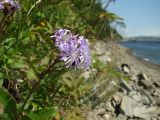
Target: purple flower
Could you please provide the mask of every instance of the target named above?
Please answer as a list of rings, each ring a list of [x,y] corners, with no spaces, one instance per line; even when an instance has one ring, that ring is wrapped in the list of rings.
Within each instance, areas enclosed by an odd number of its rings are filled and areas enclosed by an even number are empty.
[[[3,11],[4,8],[3,4],[0,3],[0,11]]]
[[[90,59],[90,50],[87,41],[88,40],[83,37],[84,36],[72,35],[71,31],[64,29],[58,29],[60,30],[56,30],[51,37],[53,39],[56,46],[60,52],[60,60],[64,61],[67,68],[88,68],[91,62]]]
[[[51,37],[51,38],[55,40],[55,44],[59,49],[61,51],[65,51],[70,49],[69,46],[70,39],[72,36],[71,31],[64,29],[58,29],[60,30],[56,30]]]
[[[78,40],[80,43],[80,50],[84,59],[83,62],[82,67],[85,68],[89,67],[90,63],[91,65],[90,54],[90,49],[88,44],[88,40],[86,39],[82,36],[80,36]]]
[[[1,0],[0,3],[0,12],[1,10],[4,14],[8,14],[12,13],[17,10],[20,9],[20,5],[17,1],[13,0]]]

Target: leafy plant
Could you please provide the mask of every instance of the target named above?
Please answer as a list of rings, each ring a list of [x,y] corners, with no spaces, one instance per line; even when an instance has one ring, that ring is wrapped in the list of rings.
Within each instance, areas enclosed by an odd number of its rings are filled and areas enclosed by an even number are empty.
[[[64,111],[76,106],[80,107],[83,103],[83,99],[88,96],[93,86],[92,81],[95,76],[93,76],[87,79],[81,75],[84,71],[78,71],[64,68],[64,63],[57,60],[61,51],[58,50],[56,46],[53,45],[53,41],[50,37],[53,31],[59,28],[67,28],[74,31],[75,36],[77,33],[84,35],[92,41],[95,39],[105,39],[108,34],[108,39],[120,37],[120,35],[115,28],[110,25],[113,23],[117,23],[123,20],[115,14],[107,12],[102,6],[102,4],[96,0],[87,1],[85,0],[24,0],[13,0],[12,3],[6,3],[2,0],[0,2],[0,85],[2,86],[0,89],[0,107],[2,106],[3,113],[0,117],[0,119],[13,120],[37,120],[41,119],[46,120],[56,118],[57,113],[61,115],[59,110],[63,109]],[[113,75],[122,77],[114,71],[112,71]],[[101,70],[97,64],[96,68]],[[19,6],[20,4],[20,8],[14,8]]]

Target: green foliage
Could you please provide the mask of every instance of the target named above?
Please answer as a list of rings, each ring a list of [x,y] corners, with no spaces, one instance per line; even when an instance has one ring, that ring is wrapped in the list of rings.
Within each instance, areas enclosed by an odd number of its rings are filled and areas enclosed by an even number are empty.
[[[71,111],[67,111],[66,113],[67,115],[66,116],[66,120],[85,120],[85,117],[83,116],[82,115],[84,111],[80,111],[76,109],[72,111],[71,109]]]
[[[15,119],[17,115],[17,111],[18,113],[17,108],[16,101],[15,100],[7,91],[0,87],[0,104],[4,105],[3,106],[4,111],[4,115],[2,117],[5,117],[5,119],[10,120],[15,120]],[[1,118],[1,115],[0,117]]]
[[[40,110],[36,111],[31,111],[22,118],[22,120],[49,120],[54,117],[56,116],[56,112],[57,112],[56,108],[52,107],[48,108],[44,108]]]
[[[50,36],[55,29],[62,28],[67,28],[75,32],[75,34],[80,34],[85,36],[92,41],[95,39],[118,39],[122,37],[118,32],[116,27],[112,27],[113,22],[117,24],[122,23],[122,18],[113,13],[111,13],[103,9],[101,3],[96,0],[19,0],[21,6],[20,10],[11,15],[7,16],[0,13],[0,85],[7,89],[0,88],[0,107],[4,108],[3,114],[0,119],[13,120],[17,119],[18,120],[22,119],[27,120],[39,120],[41,119],[46,120],[55,118],[55,115],[59,109],[67,110],[74,106],[81,106],[84,98],[90,94],[94,83],[92,83],[97,75],[94,75],[87,79],[82,76],[83,71],[78,71],[66,69],[63,67],[63,63],[57,61],[58,52],[50,38]],[[92,66],[101,71],[108,74],[113,77],[124,77],[116,71],[109,69],[97,62]],[[6,86],[3,85],[4,81],[8,81]],[[101,72],[97,73],[101,75]]]

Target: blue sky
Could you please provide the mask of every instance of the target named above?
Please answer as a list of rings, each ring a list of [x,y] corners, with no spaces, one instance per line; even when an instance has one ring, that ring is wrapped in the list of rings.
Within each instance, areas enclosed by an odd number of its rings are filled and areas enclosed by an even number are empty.
[[[160,0],[116,0],[116,2],[111,4],[110,5],[108,8],[109,11],[117,14],[123,18],[126,25],[126,29],[123,31],[124,35],[129,36],[140,36],[138,35],[145,36],[160,36]]]

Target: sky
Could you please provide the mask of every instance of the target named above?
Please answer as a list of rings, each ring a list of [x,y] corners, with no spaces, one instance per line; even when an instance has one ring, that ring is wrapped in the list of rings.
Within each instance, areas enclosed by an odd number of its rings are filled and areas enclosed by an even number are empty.
[[[113,1],[107,9],[108,10],[117,14],[124,19],[124,23],[126,24],[126,28],[123,30],[122,30],[124,35],[127,36],[160,36],[160,0],[116,0],[115,3]]]

